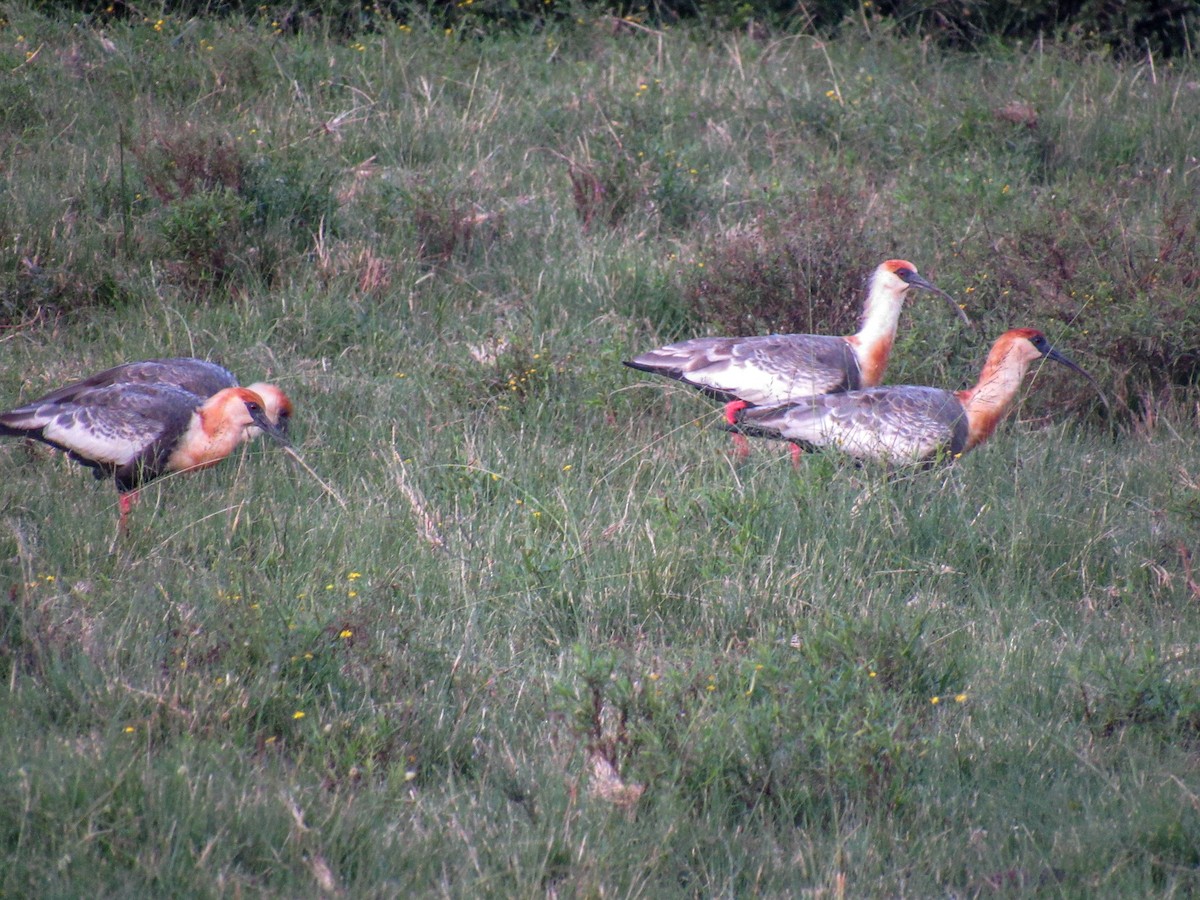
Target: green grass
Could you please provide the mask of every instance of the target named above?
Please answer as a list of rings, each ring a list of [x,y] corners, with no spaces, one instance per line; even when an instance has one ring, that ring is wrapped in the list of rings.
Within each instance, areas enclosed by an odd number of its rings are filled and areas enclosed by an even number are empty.
[[[1200,886],[1200,603],[1200,460],[1195,439],[1196,130],[1200,109],[1194,61],[1122,66],[1069,45],[943,53],[876,30],[820,45],[808,37],[614,30],[610,22],[563,23],[536,34],[462,38],[402,29],[340,42],[313,32],[278,35],[268,21],[116,22],[93,32],[13,7],[1,32],[0,392],[11,406],[118,361],[181,353],[220,359],[246,381],[275,380],[293,396],[297,449],[347,505],[262,441],[207,472],[154,482],[115,543],[116,493],[73,464],[11,441],[0,450],[8,484],[0,503],[0,895],[533,896],[1191,896]],[[748,462],[735,465],[715,407],[694,392],[626,370],[619,361],[662,342],[719,328],[702,301],[722,265],[723,317],[771,315],[746,258],[755,239],[817,265],[832,254],[852,285],[884,258],[903,255],[968,306],[980,333],[964,334],[937,300],[905,310],[890,380],[958,386],[972,382],[991,339],[1010,326],[1035,326],[1104,382],[1116,416],[1102,421],[1088,387],[1065,371],[1038,373],[1011,424],[956,467],[894,479],[831,456],[809,456],[795,472],[782,445],[758,442]],[[798,321],[854,314],[857,298],[798,296]],[[1015,99],[1037,108],[1034,129],[995,113]]]

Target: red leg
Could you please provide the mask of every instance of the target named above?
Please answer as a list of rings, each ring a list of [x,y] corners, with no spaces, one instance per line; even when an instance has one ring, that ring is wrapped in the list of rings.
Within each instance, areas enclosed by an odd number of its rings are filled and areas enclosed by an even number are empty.
[[[727,421],[730,425],[736,425],[738,421],[738,413],[749,406],[747,402],[740,400],[734,400],[726,404],[724,408],[724,414]],[[750,443],[744,435],[735,433],[733,439],[735,456],[739,459],[746,459],[750,454]]]
[[[133,506],[138,492],[134,491],[127,493],[122,493],[119,497],[119,532],[124,533],[127,529],[127,517]]]
[[[792,460],[793,468],[798,470],[800,467],[800,462],[804,452],[803,448],[798,444],[794,443],[790,443],[791,456]]]

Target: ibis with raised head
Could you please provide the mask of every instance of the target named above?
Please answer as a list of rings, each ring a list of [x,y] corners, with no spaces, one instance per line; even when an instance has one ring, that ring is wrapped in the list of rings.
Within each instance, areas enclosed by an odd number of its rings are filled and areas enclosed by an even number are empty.
[[[81,388],[73,387],[64,397],[63,389],[0,415],[0,436],[21,436],[33,438],[66,452],[72,459],[93,469],[96,478],[113,477],[119,494],[120,527],[123,532],[139,486],[162,475],[212,466],[229,455],[237,445],[262,431],[286,447],[286,438],[269,418],[261,395],[242,387],[224,387],[206,398],[178,386],[161,382],[122,382]]]
[[[1044,357],[1071,368],[1096,385],[1090,375],[1051,345],[1043,333],[1029,327],[1004,332],[993,344],[976,386],[955,392],[921,385],[883,386],[807,398],[788,405],[740,409],[734,413],[736,423],[728,427],[744,435],[784,439],[809,449],[833,448],[859,459],[880,461],[891,465],[922,464],[957,458],[987,440],[1008,411],[1032,362]]]
[[[943,296],[965,323],[971,324],[965,313],[950,296],[919,275],[913,263],[894,258],[879,265],[871,277],[860,329],[853,335],[777,334],[759,336],[695,338],[646,352],[624,363],[629,367],[679,380],[726,404],[726,419],[731,422],[737,411],[748,406],[781,406],[810,396],[836,393],[875,386],[882,381],[894,341],[899,317],[907,292],[913,287]]]

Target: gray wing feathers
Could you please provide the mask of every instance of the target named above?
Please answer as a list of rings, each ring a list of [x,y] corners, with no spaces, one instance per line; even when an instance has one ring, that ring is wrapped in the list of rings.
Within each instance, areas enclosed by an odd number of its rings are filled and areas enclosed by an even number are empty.
[[[965,411],[953,393],[934,388],[914,387],[884,387],[811,398],[787,407],[767,409],[747,409],[740,414],[739,422],[786,439],[821,447],[835,448],[860,458],[899,463],[927,461],[942,454],[955,455],[965,447],[967,432]]]
[[[857,388],[861,382],[858,362],[850,345],[841,337],[814,335],[769,335],[737,338],[698,338],[670,345],[645,353],[628,362],[631,367],[680,380],[721,399],[741,399],[753,405],[779,405],[809,396]]]
[[[78,391],[71,400],[52,402],[39,401],[0,415],[0,430],[9,435],[21,434],[38,439],[69,452],[77,461],[107,471],[116,471],[119,483],[130,483],[132,467],[143,467],[157,475],[175,442],[187,427],[195,410],[204,401],[194,394],[181,388],[164,384],[115,384]]]
[[[131,362],[108,369],[60,388],[44,396],[37,402],[48,403],[74,401],[91,389],[118,384],[164,384],[176,386],[202,398],[207,398],[225,388],[237,386],[239,381],[232,373],[217,364],[194,358],[168,358]]]

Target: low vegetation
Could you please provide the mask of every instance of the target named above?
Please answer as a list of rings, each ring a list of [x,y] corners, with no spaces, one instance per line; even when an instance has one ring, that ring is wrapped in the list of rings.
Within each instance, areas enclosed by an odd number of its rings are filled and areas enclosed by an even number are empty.
[[[1117,55],[1092,40],[929,42],[888,16],[844,20],[835,36],[575,14],[490,32],[395,16],[355,31],[318,16],[299,27],[266,9],[191,18],[117,10],[83,20],[13,5],[0,25],[0,355],[0,393],[11,406],[83,374],[129,359],[197,354],[290,392],[298,451],[347,504],[262,442],[209,471],[154,482],[115,541],[116,494],[65,459],[13,441],[0,448],[7,481],[0,522],[0,895],[646,896],[1188,896],[1200,889],[1200,563],[1200,455],[1197,450],[1200,71],[1188,52]],[[889,380],[957,387],[973,381],[991,340],[1009,327],[1034,326],[1099,379],[1110,406],[1066,369],[1037,373],[1009,426],[957,466],[900,476],[815,454],[793,469],[784,446],[758,441],[748,462],[733,460],[716,408],[696,392],[621,367],[637,351],[705,332],[852,331],[867,273],[899,255],[960,300],[978,327],[967,332],[940,301],[914,298],[903,313]]]

